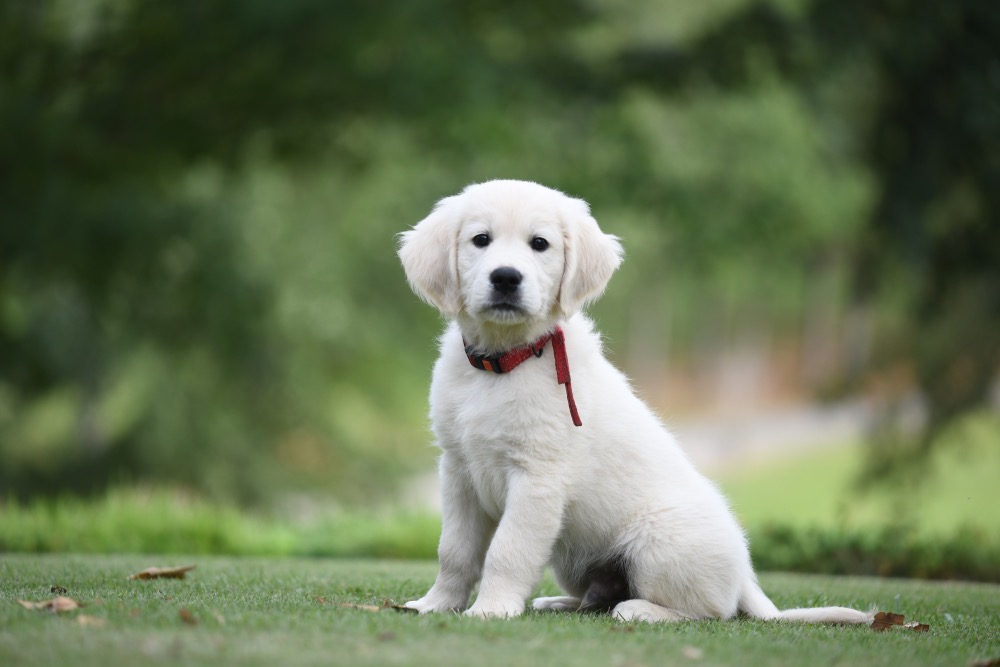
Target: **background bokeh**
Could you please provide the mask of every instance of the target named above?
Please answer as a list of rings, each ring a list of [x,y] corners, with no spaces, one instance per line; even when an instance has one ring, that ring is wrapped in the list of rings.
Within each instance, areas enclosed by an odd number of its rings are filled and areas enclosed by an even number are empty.
[[[1000,12],[991,0],[928,3],[887,0],[639,0],[509,0],[504,3],[216,0],[5,0],[0,6],[0,502],[98,494],[122,487],[165,487],[243,507],[342,505],[434,501],[424,481],[435,460],[426,424],[426,389],[441,320],[409,292],[395,255],[396,235],[467,183],[497,178],[532,179],[587,200],[604,229],[623,238],[627,260],[593,311],[614,360],[686,442],[693,458],[722,476],[760,469],[758,463],[820,448],[835,460],[813,466],[804,493],[832,498],[845,489],[822,487],[834,468],[856,489],[928,477],[943,451],[972,451],[980,475],[998,473],[997,383],[1000,343]],[[844,442],[865,443],[849,463],[842,453]]]

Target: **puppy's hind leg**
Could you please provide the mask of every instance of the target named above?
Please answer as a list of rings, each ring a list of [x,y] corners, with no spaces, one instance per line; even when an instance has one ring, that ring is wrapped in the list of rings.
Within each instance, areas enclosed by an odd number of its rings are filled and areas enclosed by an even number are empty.
[[[536,598],[531,606],[537,610],[579,611],[587,613],[601,613],[608,612],[618,603],[630,598],[630,589],[625,566],[621,559],[612,559],[607,562],[589,568],[582,581],[577,581],[569,586],[571,591],[585,587],[582,597],[568,596],[545,598]]]
[[[540,611],[575,611],[579,609],[581,604],[581,599],[573,596],[555,596],[553,597],[543,597],[535,598],[532,602],[532,609]]]
[[[675,622],[687,620],[693,620],[693,617],[676,610],[661,606],[646,600],[638,599],[632,599],[620,603],[615,606],[611,613],[614,618],[627,622]]]

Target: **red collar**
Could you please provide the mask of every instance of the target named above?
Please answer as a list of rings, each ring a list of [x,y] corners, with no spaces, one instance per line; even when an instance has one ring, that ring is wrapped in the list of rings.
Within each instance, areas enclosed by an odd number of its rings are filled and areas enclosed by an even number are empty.
[[[565,385],[569,409],[574,425],[582,426],[573,395],[564,332],[558,325],[552,332],[544,335],[531,344],[510,350],[504,354],[491,356],[476,354],[470,345],[465,344],[465,350],[471,365],[478,369],[501,374],[509,372],[531,357],[542,357],[545,345],[551,340],[552,342],[557,378],[557,383]]]

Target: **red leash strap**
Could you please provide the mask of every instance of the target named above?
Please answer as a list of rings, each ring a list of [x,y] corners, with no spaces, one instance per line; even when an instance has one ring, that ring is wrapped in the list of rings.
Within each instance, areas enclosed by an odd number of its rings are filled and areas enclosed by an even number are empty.
[[[557,383],[565,385],[568,404],[572,419],[575,426],[582,426],[582,422],[580,418],[573,394],[567,351],[566,350],[565,335],[560,327],[556,327],[552,336],[554,359],[557,376]]]
[[[490,356],[476,354],[475,349],[463,341],[466,354],[471,365],[478,369],[500,374],[507,373],[531,357],[540,357],[546,344],[552,340],[557,382],[565,385],[568,404],[573,423],[578,427],[582,425],[573,394],[564,331],[557,326],[551,334],[544,335],[533,344],[512,350],[502,355]]]

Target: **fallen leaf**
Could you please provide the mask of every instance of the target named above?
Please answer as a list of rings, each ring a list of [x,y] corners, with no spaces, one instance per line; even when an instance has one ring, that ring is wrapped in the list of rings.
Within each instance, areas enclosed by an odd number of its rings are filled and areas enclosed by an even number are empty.
[[[890,612],[880,612],[876,613],[870,628],[876,631],[884,631],[894,626],[903,625],[904,619],[904,615]]]
[[[18,602],[23,608],[34,610],[48,610],[57,613],[66,612],[78,609],[81,605],[73,599],[62,596],[57,596],[51,600],[39,601],[34,601],[18,600]]]
[[[394,604],[388,607],[399,612],[415,614],[420,613],[416,609],[402,605]]]
[[[877,612],[870,627],[876,631],[885,631],[897,626],[916,632],[929,632],[929,625],[914,621],[908,623],[904,623],[904,615],[890,612]]]
[[[314,601],[320,604],[330,604],[337,607],[348,609],[353,609],[370,612],[378,612],[389,609],[405,613],[418,613],[417,610],[402,605],[394,604],[389,600],[384,600],[382,606],[342,602],[328,599],[322,596],[314,596]]]
[[[50,586],[50,592],[59,595],[64,595],[68,592],[66,588],[55,585]]]
[[[70,598],[62,596],[57,596],[52,601],[52,611],[57,613],[75,610],[81,606],[78,602]]]
[[[79,625],[86,627],[102,627],[108,624],[107,623],[106,619],[84,614],[81,614],[75,618],[75,622]]]
[[[165,568],[151,567],[128,577],[131,580],[142,580],[164,578],[169,578],[182,579],[186,577],[186,573],[196,568],[195,565],[184,566]]]
[[[188,625],[197,625],[198,621],[194,615],[189,609],[185,608],[181,608],[178,613],[181,621]]]
[[[681,648],[681,652],[686,658],[694,660],[700,660],[704,654],[702,650],[696,647],[686,645]]]
[[[355,609],[372,612],[377,612],[382,611],[383,607],[372,605],[366,605],[350,603],[340,602],[333,603],[338,607],[344,608]]]

